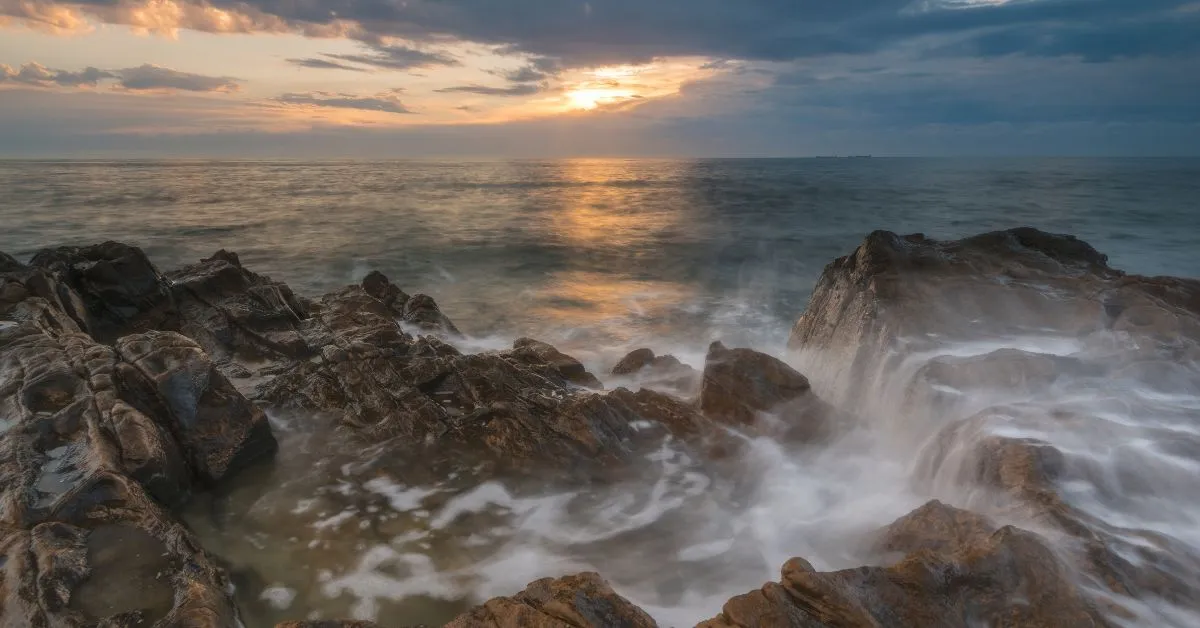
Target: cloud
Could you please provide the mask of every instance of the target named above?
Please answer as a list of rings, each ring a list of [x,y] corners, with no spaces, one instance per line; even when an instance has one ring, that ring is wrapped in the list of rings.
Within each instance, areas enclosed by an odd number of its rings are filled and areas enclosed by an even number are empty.
[[[227,77],[216,77],[179,71],[164,67],[148,64],[133,68],[106,70],[90,67],[77,72],[48,68],[36,62],[25,63],[18,71],[7,65],[0,64],[0,84],[9,83],[45,88],[68,88],[97,87],[102,81],[111,81],[117,89],[129,91],[175,91],[228,93],[239,90],[237,80]]]
[[[313,69],[333,69],[360,72],[366,72],[366,69],[320,58],[288,58],[287,62],[297,66]]]
[[[338,108],[399,114],[415,114],[416,112],[405,106],[400,100],[398,95],[402,90],[398,88],[372,96],[360,96],[352,94],[323,92],[289,93],[281,95],[273,99],[277,103],[296,106]]]
[[[923,46],[927,37],[945,38],[979,54],[1029,54],[1043,56],[1081,56],[1097,61],[1129,56],[1189,54],[1196,49],[1200,12],[1188,10],[1196,0],[813,0],[797,1],[769,0],[588,0],[509,0],[501,3],[476,0],[339,0],[333,3],[274,0],[85,0],[61,3],[29,0],[0,0],[0,14],[69,31],[91,20],[129,25],[150,32],[170,34],[181,27],[210,32],[294,32],[313,37],[349,37],[373,44],[389,38],[439,45],[458,40],[496,46],[500,52],[550,60],[568,67],[639,62],[670,56],[701,56],[724,59],[778,62],[840,54],[872,54],[910,43]],[[455,63],[448,55],[406,46],[377,45],[365,54],[333,56],[338,60],[393,70]],[[531,70],[517,70],[533,81],[533,70],[548,72],[536,66]]]
[[[41,87],[80,87],[84,86],[95,87],[101,79],[112,78],[113,74],[93,67],[89,67],[79,72],[72,72],[48,68],[36,62],[31,62],[21,66],[20,70],[15,70],[9,66],[0,64],[0,83],[9,82]]]
[[[179,71],[164,67],[150,64],[145,64],[137,67],[114,71],[113,73],[118,79],[118,86],[123,89],[133,91],[151,91],[158,90],[200,92],[232,92],[240,89],[237,81],[229,77],[216,77]]]
[[[395,70],[404,70],[435,66],[450,66],[459,65],[459,61],[446,53],[424,51],[402,45],[370,45],[369,52],[362,54],[329,54],[323,55],[329,58],[347,62],[360,64],[382,69]]]
[[[525,96],[539,93],[547,89],[546,85],[534,84],[518,84],[507,87],[498,87],[478,85],[469,85],[455,86],[434,90],[439,93],[466,93],[493,96]]]

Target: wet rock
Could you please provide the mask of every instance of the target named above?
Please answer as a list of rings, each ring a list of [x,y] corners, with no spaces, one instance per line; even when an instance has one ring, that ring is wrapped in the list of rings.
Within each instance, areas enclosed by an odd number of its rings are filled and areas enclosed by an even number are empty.
[[[996,531],[996,526],[985,517],[976,513],[951,507],[937,500],[933,500],[894,522],[884,529],[878,544],[879,549],[888,552],[901,552],[909,554],[925,550],[937,553],[952,552]]]
[[[101,244],[79,247],[62,247],[40,251],[32,258],[29,265],[53,274],[61,284],[57,290],[60,300],[72,301],[75,294],[82,302],[84,312],[68,312],[75,315],[83,328],[101,342],[108,342],[125,333],[163,327],[170,314],[170,298],[159,272],[140,248],[112,241]]]
[[[25,269],[25,265],[20,262],[15,258],[8,254],[0,251],[0,273],[7,273],[19,271]]]
[[[1014,516],[1033,521],[1074,539],[1079,551],[1068,555],[1074,568],[1095,584],[1098,591],[1139,599],[1158,597],[1185,608],[1199,609],[1194,592],[1200,589],[1200,555],[1183,543],[1164,534],[1115,526],[1088,515],[1063,498],[1059,488],[1063,483],[1086,480],[1089,470],[1071,462],[1059,449],[1040,439],[997,435],[993,421],[998,417],[1007,425],[1014,425],[1013,409],[1003,409],[996,413],[990,410],[945,427],[918,460],[917,477],[945,487],[984,487],[1008,498],[1006,510]],[[1108,604],[1118,612],[1125,612],[1117,600]],[[935,527],[927,518],[925,525]]]
[[[312,353],[301,332],[308,315],[307,303],[295,296],[288,286],[252,272],[242,267],[236,254],[222,251],[195,264],[167,273],[165,277],[174,303],[176,325],[159,329],[177,331],[193,339],[219,364],[238,359],[252,364],[264,361],[307,358]]]
[[[656,356],[652,350],[644,348],[629,352],[612,370],[612,374],[621,377],[633,377],[643,386],[656,389],[663,388],[681,392],[690,396],[700,387],[701,374],[694,369],[682,363],[673,355]]]
[[[99,626],[154,625],[230,626],[239,622],[226,577],[189,532],[163,508],[180,504],[197,485],[225,478],[254,452],[260,454],[275,444],[261,413],[233,390],[195,343],[175,333],[151,332],[117,340],[116,347],[99,344],[52,303],[27,291],[21,301],[7,303],[0,329],[0,485],[0,625]],[[85,272],[74,256],[65,273],[81,273],[78,284],[95,296],[112,290],[129,299],[134,293],[101,281],[110,275]],[[88,324],[117,325],[109,310],[88,310]]]
[[[729,349],[719,342],[714,342],[708,349],[701,391],[700,407],[709,417],[736,426],[747,426],[756,424],[758,412],[767,412],[787,402],[810,393],[811,387],[807,378],[776,358],[748,349]]]
[[[937,241],[919,234],[903,236],[881,231],[870,234],[855,252],[826,266],[805,312],[794,326],[789,345],[794,349],[820,353],[829,378],[848,388],[873,389],[894,372],[907,355],[940,343],[997,336],[1054,334],[1079,337],[1109,329],[1131,331],[1153,341],[1178,341],[1181,334],[1200,342],[1200,307],[1200,280],[1140,277],[1109,268],[1106,257],[1075,237],[1019,228],[950,241]]]
[[[710,419],[736,427],[751,427],[793,440],[808,441],[817,440],[829,434],[837,422],[836,411],[815,396],[806,377],[778,359],[749,349],[729,349],[719,342],[713,342],[708,351],[700,394],[700,408]],[[778,422],[763,416],[767,413],[777,415]]]
[[[167,427],[188,455],[193,474],[203,482],[213,485],[256,460],[274,455],[277,446],[264,412],[241,395],[218,370],[199,345],[182,335],[171,332],[152,332],[119,339],[116,351],[154,387],[141,387],[131,390],[142,406],[162,409],[171,418]]]
[[[794,559],[783,566],[781,581],[729,600],[716,618],[701,623],[698,628],[809,627],[827,626],[862,627],[914,626],[947,627],[969,625],[1019,626],[1067,626],[1096,627],[1111,625],[1080,591],[1071,572],[1036,534],[1009,526],[994,530],[983,521],[940,504],[929,504],[892,525],[884,537],[896,548],[910,551],[904,559],[890,567],[866,567],[826,573],[816,572],[805,560]],[[920,532],[919,525],[935,525],[942,534]]]
[[[351,620],[313,620],[311,621],[293,621],[283,622],[276,624],[275,628],[381,628],[379,625],[369,621]]]
[[[427,332],[456,335],[461,335],[461,333],[449,318],[445,316],[432,298],[427,295],[419,294],[412,296],[404,305],[401,318],[405,322]]]
[[[411,298],[398,287],[392,284],[384,274],[378,271],[371,271],[363,280],[361,286],[366,293],[384,303],[387,307],[403,314],[403,307]]]
[[[529,338],[520,338],[514,342],[512,355],[518,359],[534,365],[546,365],[567,381],[583,387],[598,390],[603,388],[603,384],[582,365],[579,361],[572,357],[562,353],[549,344]]]
[[[652,628],[658,625],[646,613],[618,595],[596,573],[583,573],[556,579],[547,578],[533,582],[523,591],[511,597],[494,598],[451,621],[445,628]]]
[[[650,365],[655,359],[655,354],[651,349],[645,348],[641,348],[633,351],[628,354],[618,362],[611,371],[613,375],[631,375]]]

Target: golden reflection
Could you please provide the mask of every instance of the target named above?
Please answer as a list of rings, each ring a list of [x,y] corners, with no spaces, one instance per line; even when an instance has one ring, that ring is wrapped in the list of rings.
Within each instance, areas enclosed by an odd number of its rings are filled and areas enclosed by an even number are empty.
[[[672,310],[694,297],[694,290],[683,284],[661,281],[644,281],[621,278],[608,273],[577,271],[569,271],[556,274],[537,294],[534,310],[538,317],[580,328],[622,329],[621,325],[614,326],[600,324],[632,318],[663,318]]]
[[[549,226],[555,238],[586,248],[624,248],[633,256],[637,247],[651,246],[664,231],[682,228],[686,216],[679,205],[647,202],[647,195],[653,192],[654,181],[647,176],[661,177],[663,173],[656,171],[651,175],[643,168],[631,168],[631,162],[623,160],[570,160],[562,164],[558,175],[566,185],[561,187],[560,209],[553,214]]]

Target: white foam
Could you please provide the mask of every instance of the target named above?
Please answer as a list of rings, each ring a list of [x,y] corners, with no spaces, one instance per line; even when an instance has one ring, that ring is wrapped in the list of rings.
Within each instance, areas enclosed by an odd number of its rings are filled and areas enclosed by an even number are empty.
[[[392,509],[398,512],[406,512],[418,509],[424,499],[439,492],[437,489],[419,488],[407,488],[397,484],[388,477],[378,477],[364,483],[362,487],[371,492],[385,496]]]

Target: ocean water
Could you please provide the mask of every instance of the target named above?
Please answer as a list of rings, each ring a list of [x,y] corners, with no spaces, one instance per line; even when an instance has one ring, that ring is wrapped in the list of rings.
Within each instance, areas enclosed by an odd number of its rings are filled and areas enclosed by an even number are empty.
[[[821,396],[837,400],[848,393],[822,377],[821,357],[788,355],[785,340],[825,264],[851,250],[875,228],[953,238],[1022,225],[1078,235],[1109,255],[1111,266],[1138,273],[1200,277],[1200,159],[1042,159],[1006,160],[870,159],[866,160],[660,160],[305,162],[0,162],[0,249],[23,260],[42,247],[117,239],[143,247],[163,270],[197,260],[223,248],[238,252],[245,265],[312,297],[379,269],[407,291],[430,293],[467,336],[465,350],[501,349],[522,335],[543,339],[574,355],[601,377],[628,351],[644,345],[700,368],[709,341],[750,347],[787,359],[811,377]],[[1091,475],[1062,488],[1073,504],[1115,526],[1156,530],[1200,550],[1200,461],[1167,453],[1170,443],[1200,442],[1200,369],[1179,363],[1170,387],[1134,376],[1120,381],[1071,380],[1037,398],[976,398],[956,406],[956,417],[897,410],[906,382],[927,362],[944,355],[980,355],[1004,347],[1086,357],[1103,352],[1074,338],[980,338],[978,342],[914,356],[870,405],[869,428],[818,450],[794,450],[760,438],[736,474],[712,474],[668,441],[648,460],[638,481],[584,492],[471,482],[469,470],[429,486],[404,486],[387,474],[387,452],[340,440],[311,417],[273,416],[283,447],[275,467],[255,471],[221,494],[196,501],[186,518],[235,576],[249,628],[305,617],[362,617],[393,625],[442,622],[487,597],[514,593],[535,578],[596,569],[666,626],[684,626],[717,613],[725,599],[776,578],[784,560],[802,555],[822,570],[865,564],[870,533],[931,498],[988,512],[991,505],[950,468],[927,478],[917,462],[929,441],[945,423],[1001,402],[1020,403],[1014,415],[1063,405],[1096,416],[1102,427],[1066,430],[1031,419],[986,426],[995,433],[1034,435],[1124,481],[1111,486]],[[1200,619],[1155,601],[1140,600],[1134,625],[1200,625]],[[1125,500],[1112,498],[1133,486],[1142,492]]]

